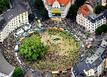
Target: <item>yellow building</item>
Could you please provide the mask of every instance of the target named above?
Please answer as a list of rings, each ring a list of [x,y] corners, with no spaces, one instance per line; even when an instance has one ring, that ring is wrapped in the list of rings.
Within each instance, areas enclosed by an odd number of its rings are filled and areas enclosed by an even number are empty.
[[[72,3],[74,3],[74,0],[43,0],[45,6],[48,11],[49,17],[53,20],[61,21],[60,20],[62,19],[60,18],[65,18]]]

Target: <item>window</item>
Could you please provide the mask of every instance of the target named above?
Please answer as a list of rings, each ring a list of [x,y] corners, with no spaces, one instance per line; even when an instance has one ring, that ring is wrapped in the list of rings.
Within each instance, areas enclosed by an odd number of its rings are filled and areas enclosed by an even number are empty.
[[[20,20],[19,18],[19,22],[20,24]]]

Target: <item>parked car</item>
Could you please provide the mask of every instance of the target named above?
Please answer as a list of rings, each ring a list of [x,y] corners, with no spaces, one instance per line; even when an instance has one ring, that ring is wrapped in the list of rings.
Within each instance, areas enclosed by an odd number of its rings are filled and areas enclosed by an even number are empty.
[[[14,49],[15,52],[18,52],[19,50],[19,46],[17,44]]]

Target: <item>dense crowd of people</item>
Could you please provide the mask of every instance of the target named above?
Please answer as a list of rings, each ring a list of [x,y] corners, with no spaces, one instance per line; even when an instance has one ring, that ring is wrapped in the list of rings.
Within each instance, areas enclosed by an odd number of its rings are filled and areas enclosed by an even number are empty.
[[[44,28],[55,27],[63,28],[68,30],[79,38],[80,38],[80,40],[86,39],[86,35],[85,28],[75,22],[71,21],[73,20],[68,19],[64,19],[64,20],[58,22],[56,21],[48,20],[44,22],[42,22]]]
[[[4,52],[2,52],[4,56],[10,64],[14,65],[14,66],[18,65],[16,58],[14,55],[16,55],[14,53],[15,39],[13,35],[14,34],[10,34],[7,39],[6,38],[2,44],[1,42],[1,50]]]
[[[49,20],[42,22],[42,27],[45,28],[55,27],[62,28],[66,30],[70,31],[70,33],[71,33],[82,41],[85,41],[87,38],[86,32],[85,28],[80,25],[79,25],[75,22],[69,19],[65,19],[63,20],[58,22],[56,21]],[[14,65],[15,66],[20,64],[18,63],[14,53],[14,48],[16,44],[16,38],[14,37],[14,33],[12,33],[7,37],[9,38],[5,39],[5,41],[1,44],[0,45],[1,49],[2,47],[4,57],[5,57],[10,64]],[[96,50],[94,48],[88,49],[84,49],[84,48],[80,51],[83,53],[84,51],[84,55],[85,53],[89,53],[87,55],[91,55],[90,52],[93,54],[93,52]],[[63,74],[61,71],[59,74],[57,74],[57,77],[63,77],[68,76],[69,77],[70,75],[70,69],[66,71],[68,72]],[[24,68],[26,71],[30,69],[32,68],[27,65],[21,65],[23,69]],[[34,27],[35,23],[31,28],[32,29],[37,27]],[[85,58],[86,54],[83,58],[82,56],[83,60]],[[98,45],[97,43],[95,46],[95,48],[97,44]]]

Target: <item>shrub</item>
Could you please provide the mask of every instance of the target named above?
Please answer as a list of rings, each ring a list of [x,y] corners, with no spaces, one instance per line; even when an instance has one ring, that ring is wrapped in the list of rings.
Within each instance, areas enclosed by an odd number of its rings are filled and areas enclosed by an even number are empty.
[[[24,72],[20,67],[16,67],[12,76],[13,77],[24,77]]]
[[[20,46],[20,53],[25,59],[30,61],[39,59],[41,57],[47,52],[48,48],[48,46],[46,46],[42,43],[41,42],[41,37],[38,35],[32,35],[31,37],[25,38]]]
[[[97,5],[94,10],[96,14],[100,14],[102,12],[106,9],[105,6],[99,5]]]
[[[101,32],[106,32],[107,30],[107,24],[105,24],[97,28],[95,32],[97,36],[98,35],[101,35],[103,33]]]
[[[0,0],[0,14],[4,11],[8,9],[9,7],[9,0]]]

